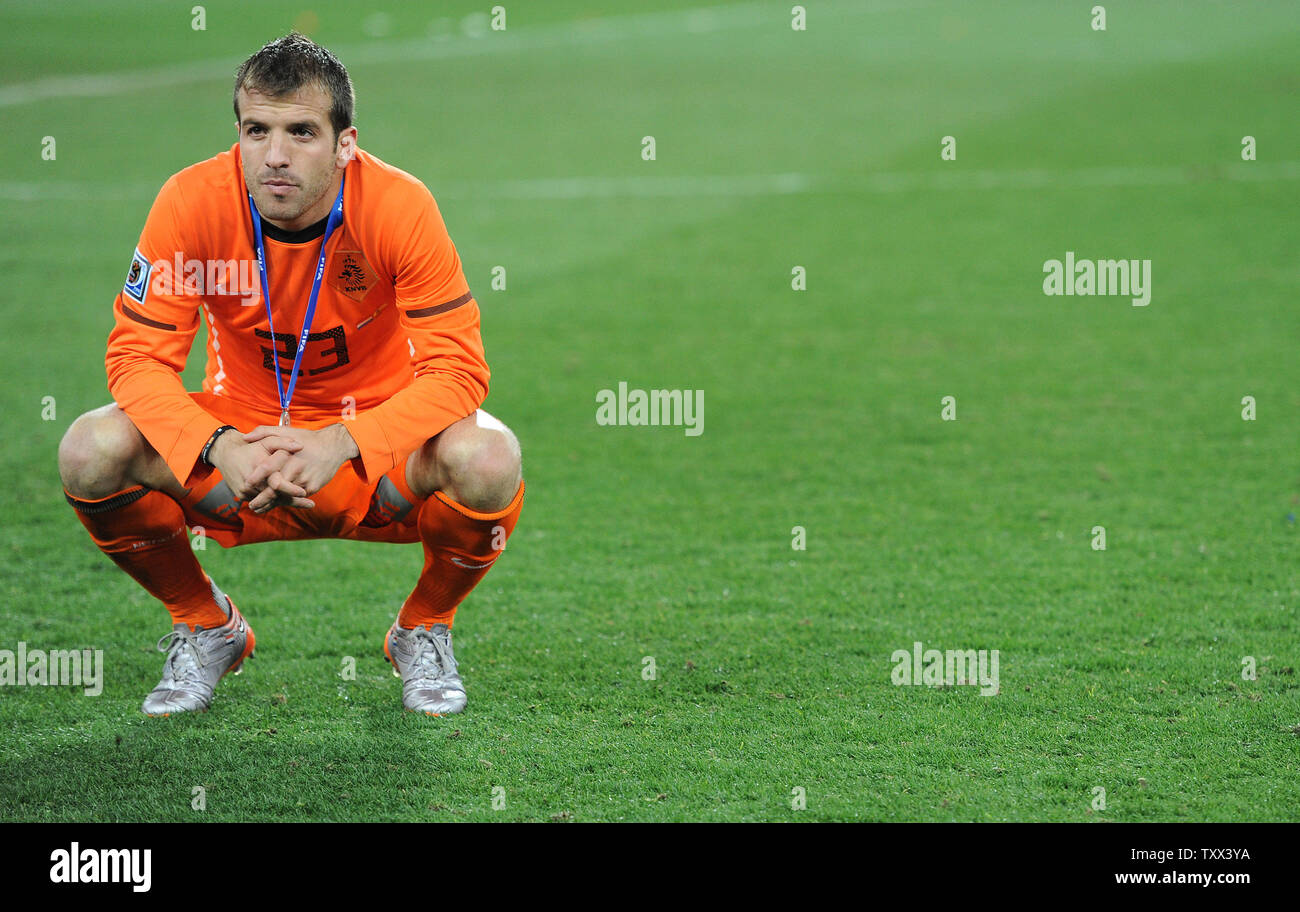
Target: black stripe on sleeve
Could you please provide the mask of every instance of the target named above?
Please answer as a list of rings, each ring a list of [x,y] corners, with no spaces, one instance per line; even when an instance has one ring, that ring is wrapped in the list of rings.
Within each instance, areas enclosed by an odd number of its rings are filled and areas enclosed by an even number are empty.
[[[123,313],[128,317],[140,323],[153,328],[171,331],[177,331],[177,325],[165,323],[151,319],[135,311],[123,302],[121,306]]]
[[[431,316],[443,313],[452,310],[465,304],[473,299],[472,293],[468,292],[463,295],[453,300],[440,305],[430,307],[407,311],[406,315],[411,318],[415,318]]]

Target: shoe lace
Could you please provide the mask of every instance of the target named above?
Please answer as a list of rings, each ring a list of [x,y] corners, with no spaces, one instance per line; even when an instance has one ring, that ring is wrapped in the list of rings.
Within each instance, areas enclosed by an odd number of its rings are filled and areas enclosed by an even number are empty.
[[[173,631],[163,636],[157,643],[157,650],[168,654],[164,670],[174,681],[181,683],[202,681],[200,670],[205,663],[199,645],[197,633],[182,629]]]
[[[455,672],[458,665],[451,648],[449,632],[436,633],[422,626],[417,626],[412,634],[418,646],[412,664],[425,675],[438,679],[442,677],[444,673]]]

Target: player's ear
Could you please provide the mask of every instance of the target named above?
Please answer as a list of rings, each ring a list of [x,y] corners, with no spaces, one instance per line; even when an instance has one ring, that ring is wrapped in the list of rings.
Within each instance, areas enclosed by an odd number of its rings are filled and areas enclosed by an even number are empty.
[[[351,126],[340,132],[337,142],[336,153],[336,167],[345,168],[355,155],[356,147],[357,129]]]

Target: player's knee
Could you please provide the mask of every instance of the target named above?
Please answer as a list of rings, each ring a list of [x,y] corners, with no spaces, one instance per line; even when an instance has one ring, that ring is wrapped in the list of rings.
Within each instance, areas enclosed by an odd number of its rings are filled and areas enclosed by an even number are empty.
[[[109,496],[129,484],[130,468],[142,453],[143,438],[122,410],[115,403],[80,415],[71,425],[60,443],[58,454],[59,471],[64,485],[74,496],[93,499]]]
[[[439,471],[450,496],[466,507],[482,512],[494,512],[507,507],[517,491],[521,478],[521,457],[518,441],[503,424],[499,429],[475,428],[473,433],[458,434],[438,447]]]

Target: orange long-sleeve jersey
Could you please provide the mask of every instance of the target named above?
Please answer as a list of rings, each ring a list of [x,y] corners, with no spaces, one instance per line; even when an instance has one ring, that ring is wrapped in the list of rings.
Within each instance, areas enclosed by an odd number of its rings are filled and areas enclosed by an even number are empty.
[[[123,291],[117,296],[106,358],[109,389],[113,397],[184,485],[211,471],[198,461],[202,447],[221,423],[191,399],[180,379],[203,312],[209,327],[204,391],[239,404],[261,423],[277,424],[280,409],[274,370],[287,390],[325,225],[290,234],[262,221],[275,336],[268,324],[238,143],[230,150],[174,174],[161,189],[148,216]],[[352,463],[361,479],[375,480],[448,425],[472,413],[487,395],[489,373],[480,336],[479,311],[433,196],[419,180],[359,149],[345,171],[343,221],[327,244],[325,271],[291,406],[292,424],[311,427],[344,420],[361,453]]]

